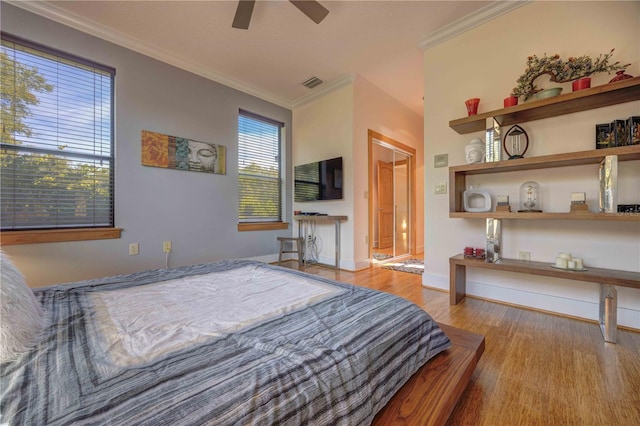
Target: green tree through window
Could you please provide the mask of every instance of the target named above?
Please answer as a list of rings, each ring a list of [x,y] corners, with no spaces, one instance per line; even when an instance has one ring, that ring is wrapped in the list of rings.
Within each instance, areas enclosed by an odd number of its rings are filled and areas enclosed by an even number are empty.
[[[0,219],[3,230],[16,230],[113,226],[113,176],[112,99],[114,70],[97,64],[18,39],[2,33],[1,80],[2,131],[0,143]]]
[[[270,119],[258,116],[241,110],[239,114],[238,127],[239,131],[238,142],[239,196],[239,222],[281,222],[282,201],[281,190],[282,184],[280,154],[283,124]]]

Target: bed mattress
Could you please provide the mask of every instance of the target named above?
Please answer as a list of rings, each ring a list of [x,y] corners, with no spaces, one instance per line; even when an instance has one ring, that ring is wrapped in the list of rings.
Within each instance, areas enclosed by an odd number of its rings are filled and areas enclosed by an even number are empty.
[[[49,326],[40,344],[17,360],[0,366],[0,423],[32,425],[97,424],[130,425],[138,424],[159,425],[304,425],[369,424],[375,415],[419,367],[450,345],[450,341],[428,314],[411,302],[390,294],[345,284],[296,271],[250,261],[226,261],[209,264],[141,272],[33,290],[49,316]]]

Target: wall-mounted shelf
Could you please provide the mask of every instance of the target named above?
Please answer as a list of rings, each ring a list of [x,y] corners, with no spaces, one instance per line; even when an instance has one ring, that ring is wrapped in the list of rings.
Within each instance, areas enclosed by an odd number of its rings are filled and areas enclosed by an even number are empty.
[[[498,173],[514,171],[521,171],[592,164],[599,164],[607,155],[618,155],[618,161],[625,161],[640,160],[640,145],[627,146],[583,151],[565,153],[518,159],[506,160],[496,162],[478,163],[449,167],[450,173],[470,175],[477,174],[483,174]]]
[[[522,104],[450,121],[449,126],[461,135],[486,130],[486,119],[493,117],[501,126],[505,126],[520,123],[593,109],[632,101],[640,100],[640,76],[618,82],[605,84],[584,90],[565,94],[546,99],[526,102]]]
[[[616,331],[617,299],[615,286],[624,285],[630,276],[630,286],[638,289],[638,273],[591,268],[588,273],[552,270],[550,265],[537,262],[523,262],[510,259],[501,259],[502,219],[537,220],[578,220],[640,222],[640,213],[545,212],[525,213],[497,211],[477,213],[463,211],[463,194],[466,188],[466,176],[587,165],[598,167],[605,157],[615,156],[617,161],[631,161],[640,160],[640,145],[611,148],[574,152],[519,159],[454,166],[449,168],[450,197],[449,202],[449,218],[465,218],[486,219],[486,261],[466,259],[461,254],[450,258],[450,302],[454,305],[464,298],[466,282],[466,267],[470,266],[568,279],[583,280],[595,280],[600,283],[599,324],[606,342],[616,342]],[[509,125],[584,111],[634,101],[640,100],[640,77],[629,79],[563,95],[450,121],[449,126],[461,135],[486,130],[487,118],[493,118],[501,127]],[[608,282],[603,281],[621,273],[620,278]],[[602,173],[594,173],[599,179],[603,182]],[[618,170],[606,169],[612,176]]]
[[[531,220],[588,220],[636,222],[640,222],[640,213],[603,213],[581,212],[576,213],[564,212],[519,213],[517,212],[485,212],[481,213],[459,212],[450,212],[449,218],[466,218],[485,219],[489,218],[498,219]]]
[[[561,220],[595,220],[618,221],[640,221],[640,214],[616,213],[588,213],[551,212],[535,213],[499,212],[491,212],[475,213],[465,212],[463,208],[463,193],[466,188],[466,175],[489,174],[507,172],[593,164],[598,165],[607,155],[618,155],[618,161],[629,161],[640,160],[640,145],[629,146],[574,152],[528,158],[454,166],[449,168],[450,194],[450,218],[484,218],[507,219],[538,219]]]

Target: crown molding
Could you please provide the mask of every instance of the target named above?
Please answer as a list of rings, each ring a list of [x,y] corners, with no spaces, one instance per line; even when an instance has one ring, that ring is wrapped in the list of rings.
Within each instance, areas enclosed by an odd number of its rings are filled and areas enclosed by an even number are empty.
[[[309,94],[296,99],[291,104],[292,108],[296,108],[307,104],[334,91],[351,84],[355,81],[355,76],[352,74],[347,74],[331,82],[324,86],[314,90],[313,92]]]
[[[32,1],[2,0],[7,3],[64,25],[142,54],[237,90],[288,109],[292,109],[292,103],[288,100],[250,85],[244,82],[224,74],[216,72],[198,63],[187,60],[164,50],[150,45],[132,37],[128,36],[88,19],[64,10],[48,2]]]
[[[474,28],[512,11],[533,1],[534,0],[518,0],[514,1],[496,1],[473,13],[457,20],[431,33],[421,40],[418,45],[423,51],[433,47],[459,35]]]

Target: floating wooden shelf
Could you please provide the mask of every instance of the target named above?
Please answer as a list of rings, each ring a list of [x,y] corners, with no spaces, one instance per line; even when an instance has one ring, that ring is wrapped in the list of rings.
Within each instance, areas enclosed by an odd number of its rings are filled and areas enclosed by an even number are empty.
[[[604,213],[582,212],[540,212],[536,213],[514,212],[484,212],[480,213],[462,212],[450,212],[449,218],[467,218],[484,219],[488,218],[499,219],[530,220],[590,220],[611,221],[640,222],[640,213]]]
[[[640,273],[631,271],[609,269],[593,267],[589,265],[585,265],[587,271],[583,272],[567,269],[556,269],[551,267],[551,263],[502,258],[494,263],[488,263],[481,259],[465,258],[463,254],[458,254],[449,259],[451,265],[461,265],[480,268],[498,270],[559,278],[634,288],[640,289]],[[452,292],[451,304],[455,304],[461,300],[460,295],[456,298],[452,297],[455,291]],[[451,284],[455,284],[455,280],[451,280]],[[452,285],[452,290],[456,287]]]
[[[513,219],[571,220],[636,221],[640,221],[640,214],[630,213],[547,212],[539,213],[497,212],[472,213],[463,211],[462,204],[463,193],[466,187],[466,175],[472,175],[531,170],[594,164],[598,165],[607,155],[618,155],[618,161],[629,161],[640,160],[640,145],[629,146],[592,150],[575,152],[528,158],[454,166],[449,168],[450,202],[450,218],[480,218]]]
[[[466,134],[486,130],[486,119],[493,117],[501,126],[505,126],[593,109],[632,101],[640,100],[640,76],[626,80],[602,85],[576,92],[569,93],[546,99],[526,102],[522,104],[450,121],[449,126],[459,134]]]
[[[593,164],[599,164],[606,156],[613,155],[618,155],[618,161],[627,161],[640,160],[640,145],[627,146],[592,150],[573,152],[518,159],[506,160],[495,162],[478,163],[449,167],[450,173],[463,174],[468,175],[498,173],[514,171],[520,171]]]

